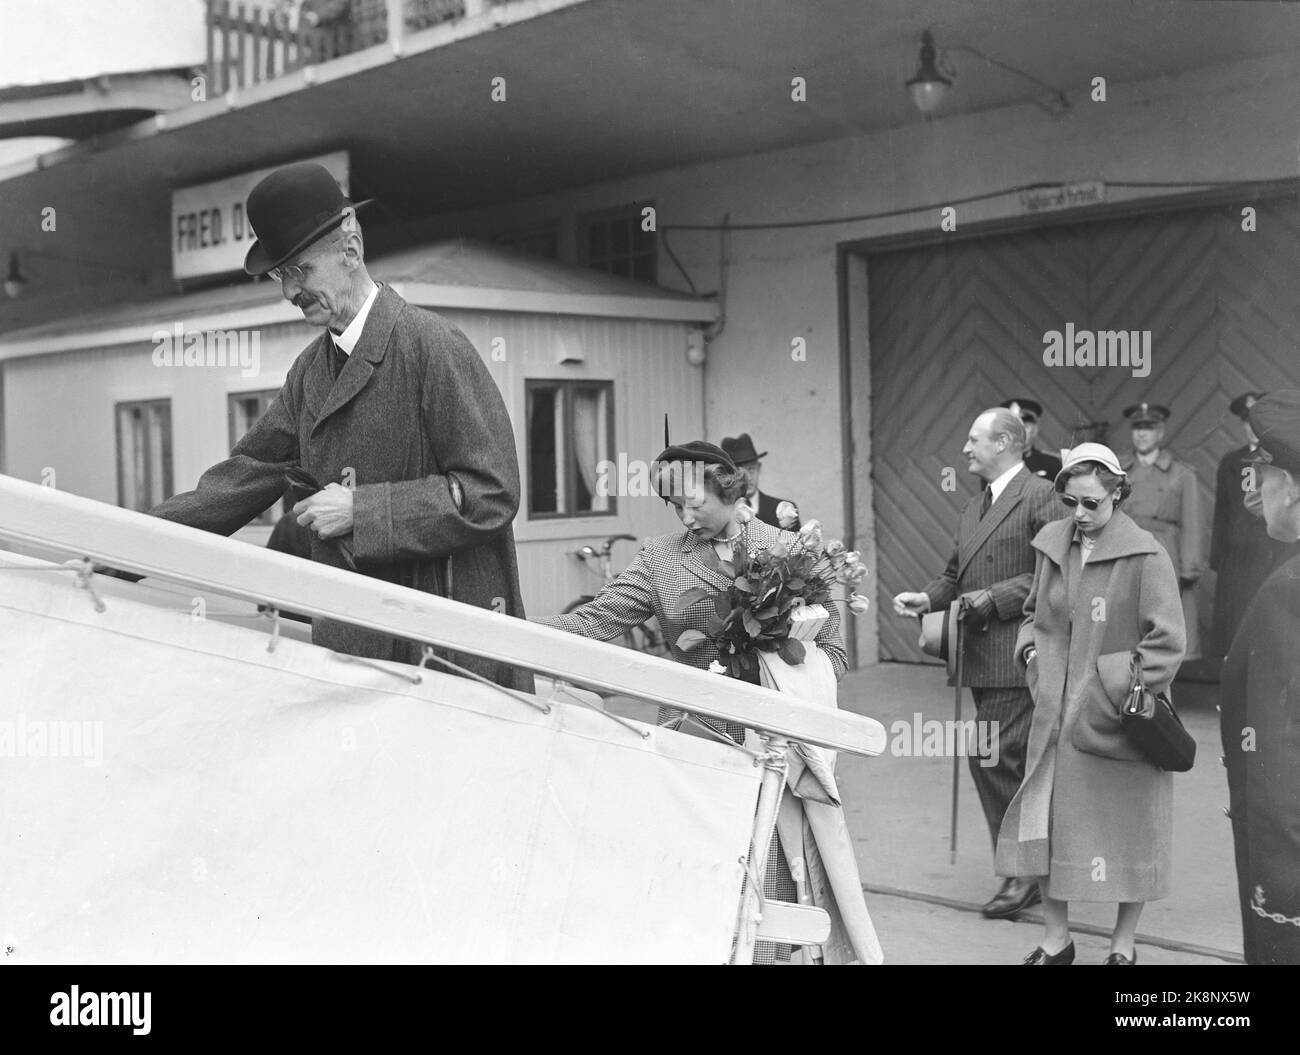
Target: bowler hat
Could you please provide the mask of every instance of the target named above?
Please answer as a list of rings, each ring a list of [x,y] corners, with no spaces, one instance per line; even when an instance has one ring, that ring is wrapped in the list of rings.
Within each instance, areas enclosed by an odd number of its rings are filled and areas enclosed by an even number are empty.
[[[955,678],[957,667],[957,643],[959,639],[960,623],[960,601],[954,601],[944,610],[926,613],[921,618],[921,636],[919,644],[925,654],[945,660],[949,680]]]
[[[749,433],[742,433],[735,437],[724,437],[720,445],[737,465],[756,461],[765,456],[768,452],[757,452]]]
[[[250,191],[246,205],[247,217],[257,239],[247,253],[243,267],[248,275],[262,275],[284,263],[342,223],[347,207],[358,210],[369,204],[373,199],[352,203],[342,192],[337,182],[327,169],[317,163],[303,162],[278,169],[265,177]]]
[[[1300,389],[1274,391],[1262,397],[1251,406],[1249,413],[1249,422],[1259,442],[1257,449],[1242,459],[1243,463],[1271,464],[1300,475]]]
[[[1130,422],[1131,427],[1136,428],[1151,425],[1163,425],[1171,415],[1171,410],[1166,406],[1158,404],[1152,404],[1144,401],[1130,406],[1124,409],[1123,414]]]

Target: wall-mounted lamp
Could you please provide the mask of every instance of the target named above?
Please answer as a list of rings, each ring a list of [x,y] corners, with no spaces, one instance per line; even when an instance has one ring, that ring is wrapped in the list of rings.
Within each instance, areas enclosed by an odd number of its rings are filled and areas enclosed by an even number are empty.
[[[937,108],[954,82],[939,72],[936,63],[937,55],[932,34],[927,30],[922,35],[918,69],[916,75],[905,83],[914,104],[921,113],[928,116]]]
[[[149,280],[147,271],[99,261],[59,255],[37,250],[24,249],[10,251],[8,270],[4,285],[4,293],[11,299],[21,296],[30,284],[30,280],[24,274],[20,265],[19,252],[25,256],[52,260],[130,275],[136,278],[144,285]]]
[[[951,45],[940,55],[936,48],[932,34],[928,30],[923,32],[917,74],[905,83],[915,106],[927,118],[936,110],[955,83],[956,72],[947,61],[950,53],[963,52],[1030,82],[1044,91],[1044,95],[1033,100],[1041,108],[1053,115],[1064,113],[1072,107],[1063,91],[1023,70],[994,58],[968,45]]]
[[[27,280],[21,271],[17,252],[13,250],[10,254],[7,276],[4,283],[4,293],[11,299],[19,297],[27,284]]]
[[[687,339],[686,356],[687,362],[694,367],[702,367],[706,360],[705,340],[703,331],[697,328],[692,328],[688,333]]]

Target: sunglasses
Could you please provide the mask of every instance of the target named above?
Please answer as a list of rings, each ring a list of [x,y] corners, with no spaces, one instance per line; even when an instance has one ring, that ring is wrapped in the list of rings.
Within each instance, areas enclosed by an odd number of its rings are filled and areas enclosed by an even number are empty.
[[[1073,509],[1081,503],[1088,511],[1096,511],[1102,503],[1108,500],[1112,496],[1107,496],[1101,499],[1091,498],[1085,498],[1079,499],[1069,495],[1063,494],[1058,496],[1060,500],[1067,508]]]

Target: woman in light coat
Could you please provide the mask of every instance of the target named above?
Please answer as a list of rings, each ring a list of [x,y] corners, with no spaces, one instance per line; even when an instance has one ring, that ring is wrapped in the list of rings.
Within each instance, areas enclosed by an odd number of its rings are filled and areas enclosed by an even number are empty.
[[[1129,690],[1131,653],[1139,653],[1145,683],[1152,692],[1167,692],[1184,654],[1186,637],[1177,576],[1166,549],[1118,508],[1128,493],[1127,480],[1113,452],[1102,444],[1086,443],[1070,451],[1056,480],[1056,490],[1074,515],[1047,525],[1035,536],[1036,570],[1016,648],[1035,702],[1028,745],[1025,777],[1004,818],[997,846],[997,872],[1006,876],[1038,876],[1046,928],[1040,945],[1023,961],[1027,966],[1072,964],[1075,952],[1067,921],[1070,901],[1118,903],[1107,964],[1134,964],[1134,935],[1144,903],[1167,896],[1171,861],[1172,775],[1151,764],[1124,732],[1119,711]]]

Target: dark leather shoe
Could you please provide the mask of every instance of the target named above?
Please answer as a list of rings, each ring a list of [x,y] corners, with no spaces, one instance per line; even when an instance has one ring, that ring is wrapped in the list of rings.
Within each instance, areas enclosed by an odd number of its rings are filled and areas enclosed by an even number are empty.
[[[1014,917],[1024,910],[1040,902],[1041,898],[1037,880],[1033,878],[1007,878],[995,895],[982,909],[982,916],[992,919],[1005,919]]]
[[[1041,947],[1036,947],[1023,961],[1022,965],[1072,965],[1075,957],[1075,944],[1071,942],[1056,954],[1047,954]]]
[[[1127,957],[1120,953],[1116,952],[1112,952],[1104,961],[1104,965],[1136,965],[1136,950],[1132,958]]]

